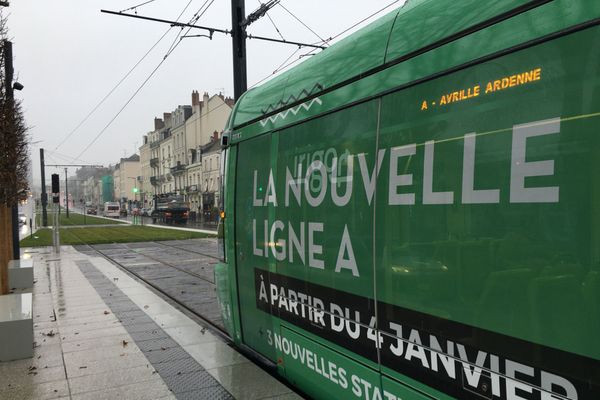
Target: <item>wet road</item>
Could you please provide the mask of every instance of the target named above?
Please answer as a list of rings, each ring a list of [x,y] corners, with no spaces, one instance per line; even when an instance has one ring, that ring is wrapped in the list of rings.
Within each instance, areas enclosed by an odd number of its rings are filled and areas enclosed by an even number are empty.
[[[166,223],[158,221],[157,219],[155,223],[152,218],[148,216],[138,216],[135,224],[144,225],[149,225],[149,224],[189,228],[192,229],[208,230],[215,231],[217,230],[217,222],[214,221],[208,222],[201,221],[200,219],[196,220],[189,219],[185,224]],[[128,221],[133,223],[133,217],[130,213],[126,216],[121,216],[117,219],[123,221]],[[75,210],[80,213],[84,213],[83,208],[78,207]],[[101,211],[97,216],[102,216]]]
[[[214,267],[217,262],[217,239],[207,238],[176,241],[156,242],[148,242],[124,244],[87,245],[74,246],[78,251],[91,256],[97,256],[101,255],[117,263],[130,272],[219,328],[224,329],[216,297],[216,288],[214,280]]]

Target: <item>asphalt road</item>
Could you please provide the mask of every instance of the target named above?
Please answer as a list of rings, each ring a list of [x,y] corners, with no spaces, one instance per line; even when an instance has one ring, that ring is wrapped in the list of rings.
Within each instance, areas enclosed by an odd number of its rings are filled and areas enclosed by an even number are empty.
[[[147,225],[151,224],[158,225],[171,226],[188,228],[193,229],[209,230],[216,231],[217,229],[217,223],[215,222],[208,223],[197,220],[189,220],[184,224],[172,224],[163,223],[159,221],[153,222],[152,218],[148,216],[139,216],[137,223],[141,225]],[[121,220],[128,221],[133,223],[133,217],[130,213],[125,217],[122,216],[118,219]],[[75,210],[80,213],[83,213],[83,209],[78,207]],[[97,215],[101,216],[103,214],[100,213]]]

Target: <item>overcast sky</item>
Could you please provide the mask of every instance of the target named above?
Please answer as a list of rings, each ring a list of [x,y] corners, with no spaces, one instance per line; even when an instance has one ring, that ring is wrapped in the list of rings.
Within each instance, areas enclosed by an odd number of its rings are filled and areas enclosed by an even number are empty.
[[[180,104],[191,104],[191,90],[213,94],[221,92],[233,98],[231,37],[215,33],[212,41],[207,38],[189,38],[182,40],[139,93],[77,162],[71,158],[80,154],[108,124],[161,61],[173,43],[178,43],[182,31],[169,25],[100,13],[101,8],[119,11],[144,2],[116,0],[58,0],[50,1],[14,0],[3,12],[8,19],[9,38],[13,41],[15,77],[25,88],[14,96],[21,100],[33,142],[40,142],[32,146],[32,164],[35,181],[39,180],[39,146],[46,150],[46,164],[92,163],[105,165],[117,163],[120,157],[138,152],[143,136],[153,129],[153,119],[173,110]],[[268,14],[285,39],[311,43],[331,37],[392,2],[388,0],[359,1],[355,0],[282,0],[281,4],[312,29],[313,33],[296,20],[281,6],[274,7]],[[272,74],[298,47],[251,40],[247,42],[248,86]],[[136,9],[139,15],[175,20],[190,2],[180,21],[186,22],[210,0],[155,0]],[[215,0],[196,24],[226,29],[231,29],[230,0]],[[167,31],[166,36],[107,100],[68,140],[56,148],[107,94]],[[280,37],[271,22],[266,16],[247,29],[252,34],[273,37]],[[252,13],[259,5],[258,0],[246,0],[246,14]],[[369,22],[399,7],[404,1],[398,1]],[[46,168],[47,177],[57,170]],[[290,61],[308,50],[303,48]],[[203,32],[194,30],[188,34],[199,34]]]

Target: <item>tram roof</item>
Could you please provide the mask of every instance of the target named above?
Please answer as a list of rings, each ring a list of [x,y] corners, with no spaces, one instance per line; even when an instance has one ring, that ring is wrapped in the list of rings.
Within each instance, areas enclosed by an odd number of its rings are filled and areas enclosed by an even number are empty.
[[[346,81],[359,78],[369,71],[382,66],[387,62],[425,48],[429,45],[491,18],[530,3],[530,0],[508,0],[497,2],[483,2],[479,0],[408,0],[404,5],[306,60],[299,65],[283,73],[260,86],[249,90],[240,97],[231,114],[227,128],[233,128],[245,123],[258,119],[267,113],[280,109],[285,109],[287,105]]]

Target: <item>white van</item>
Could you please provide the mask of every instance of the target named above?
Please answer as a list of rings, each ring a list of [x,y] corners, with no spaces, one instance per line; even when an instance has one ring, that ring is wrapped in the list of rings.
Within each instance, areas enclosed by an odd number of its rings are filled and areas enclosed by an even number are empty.
[[[119,216],[120,206],[118,202],[105,202],[104,205],[103,217],[114,217],[118,218]]]

